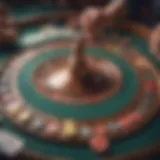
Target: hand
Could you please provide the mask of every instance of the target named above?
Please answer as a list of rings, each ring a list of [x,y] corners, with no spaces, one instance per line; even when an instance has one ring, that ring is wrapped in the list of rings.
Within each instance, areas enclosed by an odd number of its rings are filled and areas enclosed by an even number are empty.
[[[153,54],[155,54],[160,60],[160,25],[159,25],[152,31],[149,42],[150,46],[150,49]]]
[[[104,13],[102,9],[96,8],[89,8],[83,12],[80,18],[80,23],[82,24],[80,24],[82,28],[84,35],[88,37],[86,38],[92,39],[96,38],[101,30],[104,26],[107,21],[107,17]]]
[[[122,17],[125,15],[126,9],[127,0],[115,0],[117,1],[113,1],[103,8],[90,8],[84,11],[84,12],[81,16],[81,26],[83,30],[84,34],[92,39],[96,37],[102,29],[104,27],[112,26],[118,20],[116,19]]]

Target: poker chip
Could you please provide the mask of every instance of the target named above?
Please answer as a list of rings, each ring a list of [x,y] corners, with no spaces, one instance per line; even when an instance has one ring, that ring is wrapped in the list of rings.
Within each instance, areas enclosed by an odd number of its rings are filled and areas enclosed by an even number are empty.
[[[12,158],[16,156],[24,149],[25,145],[24,141],[16,136],[4,130],[0,129],[0,154],[5,155],[7,157],[12,157]]]
[[[113,121],[109,122],[108,122],[106,126],[108,133],[111,134],[117,133],[121,127],[121,124],[120,123],[115,121],[116,122],[111,122]]]
[[[49,120],[51,121],[47,122],[44,130],[44,135],[47,137],[51,137],[56,135],[56,133],[57,135],[60,130],[60,123],[56,120]]]
[[[79,130],[79,134],[82,139],[87,139],[91,137],[92,133],[92,128],[86,125],[82,125],[84,126],[81,126]]]
[[[122,120],[120,120],[120,124],[125,128],[127,129],[129,127],[134,123],[136,122],[137,123],[141,122],[143,119],[143,115],[140,113],[138,112],[134,112],[132,113],[127,116],[122,118]]]
[[[97,152],[100,153],[105,152],[109,147],[109,141],[106,136],[93,136],[90,141],[90,145],[91,149],[92,149]]]
[[[42,117],[38,116],[35,116],[32,120],[29,125],[29,129],[33,131],[34,133],[34,131],[38,131],[42,129],[43,129],[45,122],[45,121]]]
[[[74,121],[70,120],[65,120],[67,121],[64,121],[63,127],[63,131],[62,132],[64,137],[72,137],[76,135],[78,131],[78,129],[77,125]]]
[[[25,110],[21,112],[17,115],[16,119],[18,123],[24,123],[28,121],[28,119],[29,121],[32,116],[32,112],[29,110]]]

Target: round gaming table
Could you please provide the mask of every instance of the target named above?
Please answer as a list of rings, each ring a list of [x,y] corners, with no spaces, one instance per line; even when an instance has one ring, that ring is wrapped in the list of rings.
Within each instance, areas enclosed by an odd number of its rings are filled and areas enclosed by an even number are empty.
[[[68,56],[72,52],[70,46],[73,42],[74,38],[54,39],[50,41],[44,42],[31,48],[24,48],[12,56],[12,51],[2,51],[0,55],[2,72],[1,85],[7,88],[1,91],[2,105],[1,107],[4,112],[3,128],[21,138],[25,142],[26,150],[20,156],[30,159],[51,159],[55,157],[80,160],[84,159],[89,160],[97,160],[101,158],[100,154],[91,149],[90,141],[96,130],[96,125],[99,124],[104,128],[106,134],[108,147],[105,153],[103,153],[102,157],[113,158],[119,158],[139,154],[145,150],[150,149],[157,144],[160,139],[159,112],[160,108],[158,99],[160,95],[159,90],[160,85],[159,80],[159,70],[160,64],[153,54],[150,53],[147,40],[151,31],[144,26],[130,22],[125,22],[123,26],[118,27],[115,31],[110,32],[105,35],[103,40],[96,44],[86,46],[85,54],[91,56],[96,56],[113,64],[121,75],[121,80],[120,87],[109,96],[83,97],[77,98],[75,95],[71,96],[65,96],[56,93],[52,94],[43,86],[41,82],[46,72],[54,70],[54,60],[58,57]],[[130,46],[129,50],[125,51],[121,43],[125,40],[130,41]],[[104,143],[103,139],[96,143],[97,147],[101,147],[100,142]],[[25,35],[29,34],[28,30]]]

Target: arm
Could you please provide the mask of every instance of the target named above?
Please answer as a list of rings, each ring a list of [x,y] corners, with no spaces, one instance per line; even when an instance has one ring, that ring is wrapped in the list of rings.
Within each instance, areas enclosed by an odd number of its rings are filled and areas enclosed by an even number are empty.
[[[104,9],[104,14],[111,19],[114,20],[120,17],[124,17],[122,16],[126,15],[127,11],[127,0],[113,0],[108,4],[107,5]]]
[[[104,7],[102,8],[96,7],[98,8],[89,8],[82,13],[81,18],[81,22],[80,22],[82,27],[85,34],[85,35],[89,35],[87,36],[92,38],[89,39],[93,39],[93,37],[97,37],[100,31],[105,27],[109,27],[113,26],[117,24],[117,22],[121,22],[118,20],[123,20],[124,16],[127,11],[127,8],[128,0],[112,0],[111,2]]]

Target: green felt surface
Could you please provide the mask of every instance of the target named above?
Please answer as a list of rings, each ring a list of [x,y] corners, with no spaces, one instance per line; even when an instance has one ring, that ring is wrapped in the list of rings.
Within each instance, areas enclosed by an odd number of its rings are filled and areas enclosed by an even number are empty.
[[[6,119],[4,122],[4,128],[17,135],[21,137],[26,143],[27,148],[30,150],[42,153],[51,156],[56,155],[61,156],[70,157],[75,160],[98,160],[99,156],[88,148],[89,147],[74,147],[66,145],[49,143],[49,142],[41,140],[35,137],[29,135],[19,130],[9,122]],[[118,141],[112,142],[111,149],[110,147],[110,152],[113,156],[126,155],[130,153],[136,152],[149,147],[160,141],[160,116],[156,117],[151,123],[146,126],[146,128],[141,131],[137,134],[136,135],[132,135],[126,139],[122,139]],[[134,35],[127,33],[122,33],[122,35],[126,35],[130,37],[132,39],[132,43],[136,49],[137,48],[140,51],[151,60],[154,64],[156,66],[160,69],[160,62],[158,61],[149,53],[148,46],[147,42]],[[4,59],[12,53],[10,53],[2,52],[2,50],[0,50],[0,60]],[[24,36],[30,33],[30,31],[29,30],[21,32],[23,33],[20,34]],[[27,72],[29,72],[30,68],[29,69],[28,67]],[[113,112],[109,110],[110,114]],[[29,80],[28,78],[26,77],[28,82]],[[130,74],[133,76],[134,73]],[[21,43],[18,44],[21,45]]]
[[[18,78],[18,83],[19,89],[21,93],[27,102],[39,110],[49,114],[60,118],[64,118],[80,120],[92,120],[105,118],[107,116],[112,116],[122,111],[135,97],[138,91],[139,85],[138,78],[136,73],[130,65],[126,63],[123,59],[117,57],[112,54],[107,54],[107,52],[102,48],[92,48],[88,49],[87,53],[108,59],[117,65],[123,73],[123,83],[121,88],[119,92],[115,96],[110,99],[90,106],[90,105],[85,106],[81,107],[75,107],[75,105],[66,105],[52,101],[40,93],[36,90],[35,85],[33,81],[33,74],[38,66],[42,64],[46,61],[52,58],[59,56],[63,56],[68,54],[72,51],[66,48],[61,48],[59,49],[55,49],[51,50],[47,53],[35,58],[24,66],[21,70],[20,74]],[[77,106],[79,105],[78,103]]]

